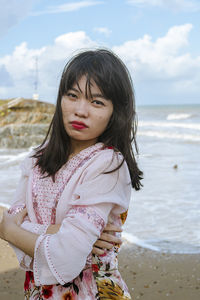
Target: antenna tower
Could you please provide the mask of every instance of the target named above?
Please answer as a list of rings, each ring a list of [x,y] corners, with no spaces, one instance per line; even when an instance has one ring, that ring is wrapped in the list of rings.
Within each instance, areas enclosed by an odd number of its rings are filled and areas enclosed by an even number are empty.
[[[39,99],[38,88],[38,58],[36,55],[35,60],[35,76],[34,87],[34,91],[33,98],[34,100],[38,100]]]

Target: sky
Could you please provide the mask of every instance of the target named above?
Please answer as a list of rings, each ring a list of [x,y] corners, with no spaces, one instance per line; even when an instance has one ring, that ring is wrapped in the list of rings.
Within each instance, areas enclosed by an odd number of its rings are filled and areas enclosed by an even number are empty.
[[[64,67],[71,56],[85,49],[108,48],[114,51],[126,64],[132,76],[137,105],[169,105],[200,104],[200,0],[92,0],[88,1],[38,0],[0,0],[0,99],[20,97],[29,98],[35,93],[36,67],[36,61],[38,66],[38,82],[37,91],[40,100],[55,103],[61,74]]]

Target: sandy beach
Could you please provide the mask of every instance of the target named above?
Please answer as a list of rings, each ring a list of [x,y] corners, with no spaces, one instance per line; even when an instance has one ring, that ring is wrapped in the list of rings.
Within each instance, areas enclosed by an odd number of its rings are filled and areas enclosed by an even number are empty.
[[[119,257],[120,272],[128,286],[133,299],[150,300],[162,300],[166,299],[175,300],[200,300],[200,254],[171,254],[159,253],[128,244],[124,245],[122,248]],[[9,245],[1,239],[0,242],[0,300],[18,300],[23,299],[23,291],[24,271],[19,268],[15,254]],[[0,208],[0,213],[3,211]]]

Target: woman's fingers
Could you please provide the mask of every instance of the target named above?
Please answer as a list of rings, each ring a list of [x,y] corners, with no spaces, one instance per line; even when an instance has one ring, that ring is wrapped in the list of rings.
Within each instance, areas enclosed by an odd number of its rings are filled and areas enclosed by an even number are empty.
[[[112,249],[115,244],[120,244],[123,242],[120,239],[116,238],[116,242],[111,242],[113,241],[108,242],[104,240],[98,239],[95,243],[93,247],[92,253],[95,254],[100,255],[104,254],[105,250],[109,250]],[[109,240],[114,240],[111,238],[109,238]]]
[[[27,214],[27,208],[25,208],[20,212],[19,212],[24,218]]]
[[[101,255],[105,253],[105,249],[108,250],[112,249],[114,245],[118,244],[119,245],[123,244],[122,243],[122,240],[119,238],[115,236],[115,232],[122,232],[122,231],[121,227],[115,225],[109,224],[107,224],[99,239],[96,242],[93,247],[92,253],[97,255]]]
[[[105,249],[109,250],[113,248],[113,246],[117,244],[120,245],[122,243],[121,239],[118,238],[114,236],[107,234],[103,233],[100,238],[101,239],[99,239],[95,242],[94,247],[99,247],[97,248]]]
[[[113,234],[105,233],[103,232],[100,237],[100,240],[103,240],[110,243],[115,244],[121,244],[122,242],[122,240],[114,235]]]
[[[113,245],[112,243],[109,243],[105,241],[99,240],[98,239],[94,245],[96,247],[103,249],[108,249],[108,250],[112,249]]]
[[[23,210],[16,214],[17,220],[17,225],[21,225],[21,223],[22,223],[24,219],[27,214],[27,210],[25,207]]]
[[[122,232],[122,230],[120,226],[118,226],[108,223],[104,229],[103,231],[105,232],[109,231],[116,232]]]
[[[99,255],[103,255],[105,252],[105,250],[100,249],[96,247],[93,247],[92,252],[94,254]]]

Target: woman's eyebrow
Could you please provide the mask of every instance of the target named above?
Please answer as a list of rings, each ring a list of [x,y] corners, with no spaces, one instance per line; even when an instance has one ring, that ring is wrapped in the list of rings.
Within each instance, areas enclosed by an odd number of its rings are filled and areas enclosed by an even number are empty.
[[[101,98],[107,100],[103,95],[98,93],[95,93],[90,95],[92,96],[90,97],[95,98],[96,97]],[[82,91],[73,87],[68,90],[72,90],[78,93],[80,93],[81,92],[82,94]]]
[[[94,93],[96,94],[91,94],[92,98],[98,97],[101,98],[106,99],[102,94]]]
[[[72,87],[68,90],[72,90],[78,93],[80,93],[80,90],[77,89],[73,87]]]

